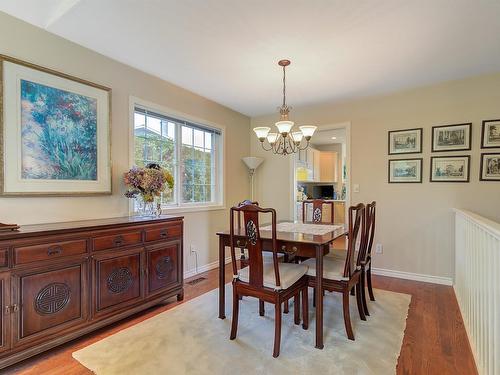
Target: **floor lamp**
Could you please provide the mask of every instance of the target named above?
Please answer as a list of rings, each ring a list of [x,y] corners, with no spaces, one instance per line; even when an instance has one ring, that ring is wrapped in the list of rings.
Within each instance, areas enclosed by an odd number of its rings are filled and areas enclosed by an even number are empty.
[[[244,157],[242,160],[246,165],[249,169],[249,173],[251,180],[251,199],[253,202],[254,198],[254,177],[255,171],[257,168],[264,160],[263,158],[255,157]]]

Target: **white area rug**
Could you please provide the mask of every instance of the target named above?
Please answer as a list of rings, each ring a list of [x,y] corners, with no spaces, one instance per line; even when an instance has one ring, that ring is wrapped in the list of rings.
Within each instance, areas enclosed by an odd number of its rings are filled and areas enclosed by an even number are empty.
[[[277,223],[277,232],[284,232],[303,233],[315,235],[323,235],[327,233],[331,232],[344,226],[340,225],[335,225],[313,224],[309,224],[289,222],[284,222],[280,223]],[[273,226],[269,225],[260,228],[260,230],[267,231],[271,231]]]
[[[237,339],[233,341],[229,340],[231,318],[230,313],[224,321],[217,318],[218,297],[216,289],[186,303],[117,333],[74,353],[73,357],[98,375],[119,374],[231,374],[394,374],[403,338],[411,295],[375,290],[377,301],[369,303],[370,316],[366,322],[360,321],[354,298],[351,298],[351,317],[356,340],[352,342],[346,338],[341,311],[340,293],[327,293],[324,299],[325,303],[324,321],[325,325],[324,350],[314,349],[315,328],[314,309],[310,303],[310,325],[307,331],[293,324],[293,308],[283,319],[281,354],[276,360],[272,356],[274,325],[274,308],[266,303],[265,318],[258,315],[258,300],[245,297],[240,305],[240,320]],[[228,283],[226,312],[231,310],[231,287]]]

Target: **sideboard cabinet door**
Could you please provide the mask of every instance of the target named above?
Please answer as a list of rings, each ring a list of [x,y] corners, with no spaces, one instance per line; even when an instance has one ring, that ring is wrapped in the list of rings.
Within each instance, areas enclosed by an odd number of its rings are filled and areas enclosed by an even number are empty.
[[[180,258],[182,255],[180,251],[181,247],[181,241],[170,241],[151,246],[146,247],[147,267],[147,287],[148,295],[163,292],[181,284],[181,265]]]
[[[14,317],[14,345],[21,345],[28,341],[37,340],[51,336],[62,330],[67,330],[86,321],[88,314],[88,289],[87,285],[88,271],[86,260],[82,260],[77,263],[51,266],[39,269],[19,272],[14,274],[12,280],[15,284],[14,290],[18,294],[13,296],[11,309]]]
[[[10,293],[10,275],[7,273],[3,274],[0,274],[0,340],[0,353],[10,348],[10,330],[11,322]]]
[[[94,312],[95,316],[104,315],[138,302],[143,298],[142,290],[143,280],[141,269],[142,261],[143,247],[124,252],[120,251],[113,252],[110,254],[95,256],[94,262],[95,282]]]

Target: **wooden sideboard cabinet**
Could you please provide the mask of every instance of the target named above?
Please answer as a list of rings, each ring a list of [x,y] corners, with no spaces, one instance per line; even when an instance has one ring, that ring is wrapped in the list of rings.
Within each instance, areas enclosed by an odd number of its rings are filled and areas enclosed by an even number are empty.
[[[162,216],[157,218],[128,217],[23,226],[19,231],[0,233],[0,369],[159,303],[176,295],[178,300],[183,300],[183,216]]]

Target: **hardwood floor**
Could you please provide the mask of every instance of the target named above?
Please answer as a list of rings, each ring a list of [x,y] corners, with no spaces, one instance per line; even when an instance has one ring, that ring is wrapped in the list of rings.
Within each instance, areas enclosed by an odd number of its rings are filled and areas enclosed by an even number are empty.
[[[379,276],[374,276],[374,288],[410,294],[412,296],[405,334],[397,369],[397,374],[437,374],[470,375],[477,374],[476,368],[453,289],[447,286],[405,280]],[[73,352],[162,312],[170,309],[179,304],[188,301],[217,287],[218,271],[213,270],[201,275],[206,279],[194,285],[186,284],[184,302],[178,302],[173,298],[163,305],[154,307],[108,327],[102,329],[1,371],[6,374],[68,375],[92,373],[71,357]],[[231,280],[231,270],[226,266],[226,279]],[[213,318],[216,319],[216,311]]]

